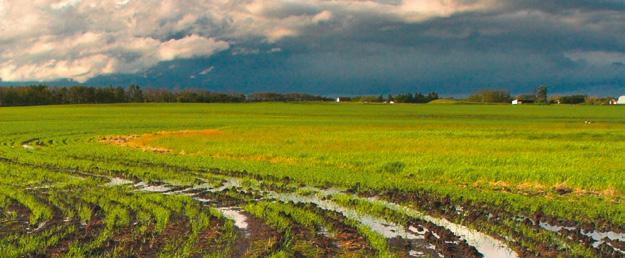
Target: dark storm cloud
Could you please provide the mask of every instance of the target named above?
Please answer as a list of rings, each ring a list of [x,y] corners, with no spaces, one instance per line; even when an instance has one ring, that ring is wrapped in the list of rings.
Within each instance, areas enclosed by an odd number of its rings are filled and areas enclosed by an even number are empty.
[[[362,79],[371,88],[384,88],[388,85],[395,85],[395,89],[404,90],[421,87],[444,87],[454,92],[465,93],[480,87],[501,87],[519,91],[528,91],[535,85],[541,83],[552,84],[557,91],[577,91],[577,85],[611,84],[615,90],[604,94],[613,94],[624,88],[619,84],[625,76],[622,65],[625,61],[625,13],[623,1],[571,1],[561,5],[555,2],[535,1],[516,1],[503,4],[493,9],[458,13],[447,17],[439,17],[416,23],[407,23],[373,16],[351,24],[345,29],[335,31],[315,28],[298,38],[291,39],[285,49],[293,48],[302,53],[292,56],[292,64],[311,77],[326,76],[329,83]]]
[[[604,89],[621,90],[625,74],[625,1],[605,0],[558,0],[548,1],[526,0],[443,0],[331,1],[195,0],[182,2],[173,0],[151,1],[40,0],[37,5],[17,4],[17,0],[0,0],[0,27],[5,36],[0,42],[0,75],[6,80],[44,80],[66,78],[104,82],[108,79],[125,78],[121,83],[147,75],[159,77],[146,84],[217,87],[250,90],[260,88],[337,93],[400,91],[431,88],[460,95],[481,87],[503,87],[518,91],[527,91],[536,84],[546,83],[561,91]],[[167,72],[155,72],[162,62],[183,64]],[[195,62],[184,61],[189,58],[199,60]]]

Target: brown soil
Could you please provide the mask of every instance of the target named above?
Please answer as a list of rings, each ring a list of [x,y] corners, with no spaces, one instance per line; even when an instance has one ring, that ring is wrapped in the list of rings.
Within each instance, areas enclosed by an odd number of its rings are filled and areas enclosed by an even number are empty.
[[[212,253],[223,253],[223,251],[228,249],[227,243],[223,243],[219,241],[219,237],[221,236],[223,228],[223,222],[215,218],[211,218],[210,224],[206,228],[201,231],[197,240],[192,249],[193,250],[189,257],[195,257],[199,258]]]
[[[0,223],[0,239],[8,234],[11,234],[17,232],[26,232],[30,225],[29,219],[30,215],[30,210],[26,207],[16,202],[12,202],[8,206],[6,210],[7,214],[9,212],[16,214],[16,217],[12,219],[2,223]]]
[[[60,257],[66,254],[69,249],[70,244],[75,243],[88,243],[96,239],[96,238],[104,228],[104,223],[100,215],[94,214],[85,226],[82,225],[74,220],[73,224],[77,229],[74,233],[69,235],[62,239],[55,245],[46,250],[46,254],[52,257]]]
[[[210,136],[222,134],[222,131],[214,129],[209,129],[205,130],[193,130],[171,131],[165,131],[140,135],[121,135],[109,136],[101,138],[99,142],[138,149],[146,151],[161,153],[168,153],[172,151],[166,148],[150,146],[150,143],[157,139],[164,137],[177,137],[202,136]]]
[[[234,249],[230,257],[265,257],[276,251],[279,247],[282,237],[277,231],[267,225],[261,220],[250,215],[251,214],[246,214],[248,227],[246,231],[237,229],[237,238],[233,247]]]
[[[331,256],[346,257],[375,257],[375,250],[371,248],[366,239],[358,233],[357,229],[351,226],[345,225],[345,217],[339,213],[332,211],[323,210],[313,205],[307,205],[308,208],[324,218],[331,226],[331,230],[336,233],[328,237],[332,244],[325,246]]]

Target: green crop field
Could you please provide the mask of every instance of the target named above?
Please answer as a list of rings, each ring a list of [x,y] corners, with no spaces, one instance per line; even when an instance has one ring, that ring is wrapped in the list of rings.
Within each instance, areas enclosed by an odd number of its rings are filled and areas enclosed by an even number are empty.
[[[141,104],[20,107],[0,108],[0,257],[58,256],[63,257],[126,257],[130,256],[159,257],[483,257],[624,257],[625,251],[625,109],[616,106],[530,105],[526,106],[441,104],[405,105],[314,103],[263,103],[255,104]]]

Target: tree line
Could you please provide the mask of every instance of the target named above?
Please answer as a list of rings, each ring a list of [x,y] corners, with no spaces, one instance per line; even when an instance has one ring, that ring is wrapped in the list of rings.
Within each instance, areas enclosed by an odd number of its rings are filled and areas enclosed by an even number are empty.
[[[230,103],[253,102],[276,101],[326,101],[331,99],[313,95],[300,93],[290,93],[286,94],[274,93],[256,93],[248,95],[237,93],[224,93],[190,89],[180,90],[154,89],[143,89],[135,84],[125,88],[121,87],[93,87],[83,86],[61,87],[51,87],[44,85],[36,85],[34,86],[6,87],[0,87],[0,106],[17,106],[40,105],[63,104],[89,104],[112,103],[139,103],[143,102],[178,103]]]
[[[311,101],[332,101],[336,99],[304,93],[287,93],[263,92],[246,95],[239,93],[224,93],[193,89],[177,90],[142,88],[136,85],[131,85],[127,87],[91,87],[87,86],[51,87],[44,85],[33,85],[35,86],[0,87],[0,106],[16,106],[66,104],[134,103],[232,103],[255,102],[288,102]],[[536,88],[533,94],[520,95],[513,97],[508,90],[487,89],[476,91],[463,101],[475,103],[509,103],[515,99],[523,103],[552,104],[609,104],[614,98],[608,97],[604,98],[585,95],[548,96],[547,87],[541,85]],[[361,96],[339,97],[340,102],[383,103],[428,103],[441,98],[437,92],[417,93],[403,93],[395,95]]]
[[[475,92],[466,99],[468,102],[483,103],[509,103],[513,100],[517,100],[523,103],[546,104],[579,104],[602,105],[610,104],[615,98],[611,97],[598,97],[581,94],[571,95],[560,95],[548,96],[548,91],[546,86],[541,85],[536,88],[533,94],[524,94],[513,97],[508,90],[486,89]]]
[[[413,93],[402,93],[394,96],[390,94],[385,97],[383,95],[375,96],[367,96],[345,97],[338,98],[342,101],[372,103],[428,103],[434,100],[440,99],[439,94],[435,92],[431,92],[426,94],[420,92],[412,94]]]
[[[31,86],[0,87],[0,106],[20,106],[66,104],[93,104],[116,103],[232,103],[255,102],[290,102],[313,101],[335,101],[335,99],[317,95],[302,93],[288,93],[260,92],[247,95],[239,93],[225,93],[194,89],[176,90],[145,88],[135,85],[131,85],[127,87],[91,87],[87,86],[53,87],[45,85],[35,85]],[[385,96],[371,96],[340,97],[341,102],[404,103],[427,103],[440,97],[436,92],[424,94],[418,92],[414,94],[406,93]]]

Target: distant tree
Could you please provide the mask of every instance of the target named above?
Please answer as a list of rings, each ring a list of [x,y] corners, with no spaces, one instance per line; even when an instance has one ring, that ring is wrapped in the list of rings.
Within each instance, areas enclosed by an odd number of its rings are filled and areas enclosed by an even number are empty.
[[[414,102],[417,103],[425,103],[429,102],[427,97],[420,92],[419,92],[414,95]]]
[[[585,102],[587,97],[586,95],[572,95],[568,96],[560,96],[559,100],[561,104],[580,104]]]
[[[428,97],[426,97],[428,101],[426,102],[428,102],[439,99],[440,98],[438,94],[439,93],[434,92],[430,92],[427,96]]]
[[[128,87],[126,92],[127,100],[130,102],[144,102],[143,93],[143,92],[139,86],[133,84]]]
[[[357,101],[359,101],[364,103],[368,103],[383,102],[383,97],[381,101],[381,96],[358,96],[360,97],[356,97],[352,100]]]
[[[585,99],[584,103],[586,104],[593,105],[606,105],[610,104],[610,100],[612,100],[615,98],[611,97],[601,97],[587,96]]]
[[[285,101],[285,97],[281,94],[272,92],[262,92],[260,93],[255,93],[251,94],[248,98],[249,101],[258,102],[268,102]]]
[[[114,89],[116,102],[122,103],[123,102],[127,102],[127,100],[125,92],[123,88],[121,87],[117,87]]]
[[[548,91],[546,86],[542,85],[541,85],[537,87],[535,91],[535,95],[536,103],[543,104],[547,104],[548,102]]]
[[[399,103],[414,103],[414,98],[412,94],[408,93],[401,93],[403,94],[399,94],[394,97],[394,100]]]
[[[319,101],[330,100],[332,99],[327,99],[323,97],[304,93],[288,93],[283,95],[287,102],[288,101]]]
[[[44,105],[51,104],[71,104],[104,103],[147,102],[200,102],[204,103],[221,102],[246,102],[246,96],[242,94],[228,93],[218,93],[200,90],[171,91],[164,89],[148,89],[144,90],[136,85],[132,85],[126,89],[119,87],[92,87],[82,86],[60,87],[50,87],[43,85],[32,85],[34,86],[16,87],[0,87],[0,106]],[[325,100],[323,97],[297,93],[286,95],[289,100],[294,101],[319,100]],[[277,94],[282,98],[285,96]]]
[[[506,103],[510,102],[512,98],[511,97],[509,92],[504,90],[495,90],[488,89],[484,90],[481,90],[471,95],[468,99],[468,101],[474,102],[487,103]]]
[[[95,92],[96,92],[95,88],[83,86],[74,86],[67,88],[67,91],[63,97],[63,103],[73,104],[96,103],[96,96]]]
[[[524,94],[526,95],[519,95],[514,98],[521,101],[524,103],[536,103],[536,96],[534,95],[528,94]]]
[[[124,102],[126,98],[123,98],[123,89],[121,89],[121,98],[119,95],[119,90],[118,88],[114,88],[111,86],[104,88],[96,88],[95,91],[95,103],[115,103]]]

